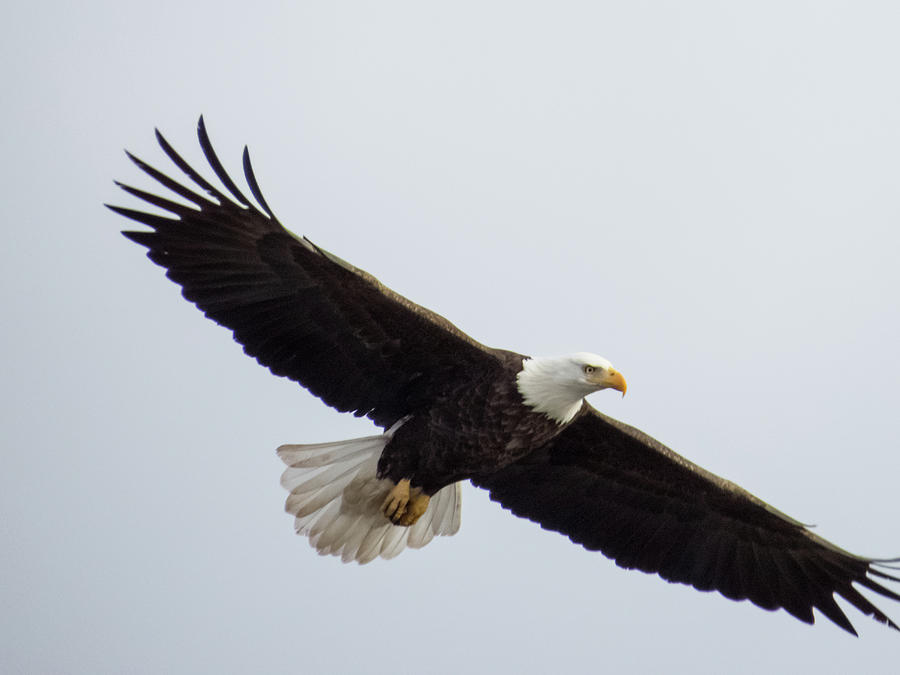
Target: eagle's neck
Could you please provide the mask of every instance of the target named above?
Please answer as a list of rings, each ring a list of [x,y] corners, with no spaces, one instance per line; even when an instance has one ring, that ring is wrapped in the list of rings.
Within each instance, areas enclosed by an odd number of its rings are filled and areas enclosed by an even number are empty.
[[[561,425],[570,422],[582,407],[584,397],[591,391],[572,376],[571,360],[567,357],[554,358],[536,358],[523,360],[522,370],[517,374],[517,387],[526,405],[530,406],[535,412],[542,413]]]

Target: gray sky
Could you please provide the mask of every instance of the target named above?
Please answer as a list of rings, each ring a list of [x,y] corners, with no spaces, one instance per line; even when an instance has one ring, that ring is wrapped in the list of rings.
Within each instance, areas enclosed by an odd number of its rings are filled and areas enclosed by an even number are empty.
[[[0,671],[12,673],[469,672],[874,672],[895,666],[900,636],[853,612],[859,641],[821,619],[816,626],[629,571],[512,515],[467,486],[459,535],[362,568],[317,556],[284,513],[275,446],[368,435],[372,425],[337,413],[244,356],[225,330],[204,319],[119,231],[126,223],[99,204],[135,204],[113,187],[112,178],[150,186],[120,153],[123,147],[170,171],[151,134],[157,125],[188,159],[201,163],[193,129],[201,112],[225,166],[238,175],[242,145],[249,142],[262,189],[284,223],[447,317],[484,343],[537,355],[586,350],[605,355],[628,376],[629,396],[595,395],[591,402],[797,517],[843,547],[866,555],[899,555],[900,218],[900,5],[893,2],[480,2],[158,3],[19,3],[6,11],[0,37],[4,89],[0,212],[6,235],[0,265],[5,364],[0,412],[5,467],[0,475]],[[900,605],[884,601],[884,609],[900,620]]]

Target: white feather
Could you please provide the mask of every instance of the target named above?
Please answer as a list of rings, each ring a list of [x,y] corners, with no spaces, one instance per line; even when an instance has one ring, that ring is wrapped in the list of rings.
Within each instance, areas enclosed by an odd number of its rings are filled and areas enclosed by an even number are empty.
[[[381,550],[381,544],[392,525],[386,523],[380,527],[374,527],[370,529],[360,546],[357,557],[360,564],[364,564],[373,560],[378,556]]]
[[[402,552],[406,546],[408,534],[408,528],[398,528],[394,527],[388,532],[382,544],[380,555],[386,559],[394,558]]]
[[[383,435],[321,444],[284,445],[277,449],[278,455],[288,466],[281,477],[281,483],[290,493],[286,501],[285,511],[295,516],[295,531],[306,536],[320,554],[340,556],[344,562],[356,561],[362,565],[378,557],[393,558],[407,547],[418,548],[426,545],[437,535],[453,535],[459,530],[461,505],[461,483],[455,483],[445,487],[433,496],[426,511],[414,525],[407,527],[393,525],[381,512],[381,505],[393,485],[392,481],[377,478],[378,459],[396,427]]]

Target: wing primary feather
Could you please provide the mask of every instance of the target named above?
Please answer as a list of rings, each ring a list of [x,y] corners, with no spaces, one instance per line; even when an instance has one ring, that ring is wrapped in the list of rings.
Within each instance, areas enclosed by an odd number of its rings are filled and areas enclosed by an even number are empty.
[[[808,624],[814,624],[814,619],[807,580],[789,551],[786,555],[781,552],[775,552],[773,556],[773,561],[780,571],[781,583],[781,595],[779,599],[783,608],[796,618]]]
[[[242,158],[245,176],[251,192],[261,207],[271,218],[277,222],[277,218],[265,199],[258,184],[251,162],[248,147],[244,146]]]
[[[126,192],[151,204],[165,210],[178,215],[183,215],[189,212],[195,212],[200,213],[197,210],[164,198],[117,181],[114,181],[116,185]]]
[[[145,224],[156,229],[164,228],[179,221],[175,219],[123,207],[106,204],[105,206],[116,213],[125,217]],[[146,246],[148,245],[132,236],[134,234],[146,234],[153,235],[156,233],[144,232],[123,232],[122,234],[136,242]],[[151,239],[148,241],[152,242],[155,240]]]
[[[246,198],[233,181],[225,170],[213,148],[206,129],[203,116],[201,115],[198,121],[198,135],[199,141],[207,160],[214,171],[223,184],[239,202],[249,208],[253,208],[252,203]]]
[[[157,141],[165,153],[176,166],[196,184],[223,205],[231,203],[227,197],[204,178],[180,156],[157,129],[155,133]]]
[[[823,597],[816,601],[815,607],[830,620],[840,627],[858,638],[858,633],[846,615],[834,599],[833,595],[823,596]]]
[[[885,568],[900,571],[900,564],[890,564],[900,562],[900,558],[892,558],[888,559],[871,559],[869,562],[873,563]],[[896,579],[894,580],[900,581],[900,579]]]
[[[126,155],[138,168],[168,189],[188,200],[200,207],[208,206],[214,204],[205,197],[196,193],[169,177],[131,153],[126,150]]]
[[[847,583],[840,581],[823,561],[815,556],[805,556],[797,563],[801,565],[804,574],[808,580],[812,596],[812,605],[833,622],[854,636],[858,636],[857,632],[843,611],[836,602],[834,597],[835,593],[841,593],[841,586]]]
[[[886,615],[873,604],[854,587],[849,584],[838,591],[841,596],[849,602],[861,612],[896,630],[900,630],[900,628]]]
[[[860,584],[884,596],[896,601],[900,601],[900,595],[894,592],[871,579],[865,576],[855,580]],[[880,576],[884,576],[894,581],[899,581],[896,579],[886,575],[878,575]],[[869,570],[869,573],[873,573],[873,570]]]
[[[900,582],[900,578],[892,575],[887,574],[873,567],[870,567],[869,572],[871,574],[891,581]],[[890,569],[894,569],[892,566]]]
[[[123,231],[122,234],[130,240],[140,245],[148,248],[152,247],[156,236],[155,232],[137,231]],[[107,205],[108,208],[114,208]]]

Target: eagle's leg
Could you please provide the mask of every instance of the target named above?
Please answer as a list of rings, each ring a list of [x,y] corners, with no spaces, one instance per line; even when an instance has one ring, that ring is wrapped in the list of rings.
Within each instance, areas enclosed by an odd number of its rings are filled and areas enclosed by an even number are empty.
[[[421,488],[411,488],[409,479],[403,478],[390,491],[383,502],[381,508],[383,514],[396,525],[405,526],[412,525],[425,513],[431,498],[422,492]]]

